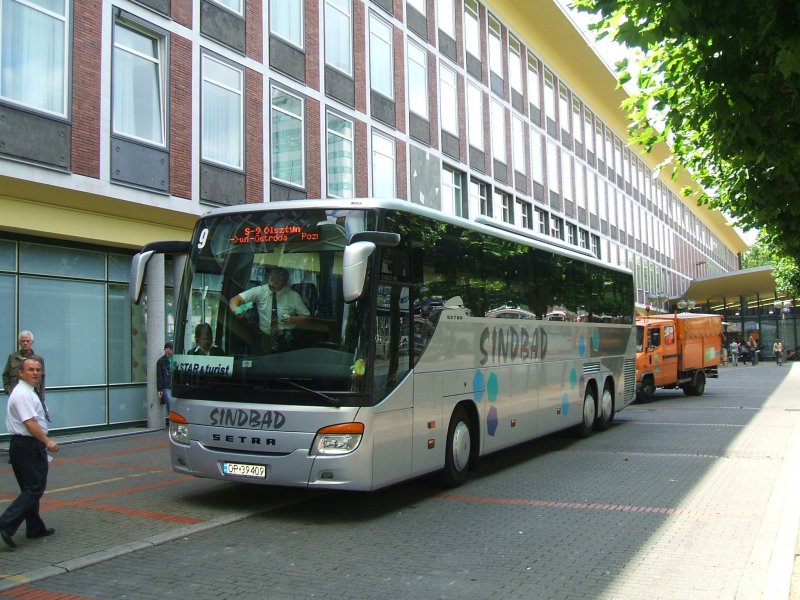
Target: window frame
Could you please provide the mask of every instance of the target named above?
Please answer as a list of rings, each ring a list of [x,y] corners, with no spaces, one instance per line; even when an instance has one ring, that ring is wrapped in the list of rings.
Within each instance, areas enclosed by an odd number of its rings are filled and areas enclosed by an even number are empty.
[[[208,52],[201,52],[200,60],[201,64],[200,85],[201,122],[200,141],[200,157],[202,161],[220,165],[224,167],[243,171],[245,158],[245,137],[244,133],[245,111],[244,99],[245,93],[245,70],[244,66],[230,62]],[[239,98],[239,123],[238,138],[239,162],[235,164],[210,157],[207,153],[206,141],[207,137],[205,118],[207,108],[206,104],[207,94],[205,85],[209,82],[216,86],[238,94]],[[206,71],[206,61],[211,61],[223,67],[237,72],[240,76],[241,89],[237,91],[221,82],[214,82],[208,79]]]
[[[305,50],[305,25],[304,0],[269,0],[269,33],[274,36],[295,47],[301,50]],[[299,7],[299,11],[295,13],[283,11],[282,14],[288,14],[290,19],[295,15],[299,17],[298,31],[299,35],[299,42],[285,35],[274,26],[275,21],[273,17],[278,11],[275,10],[276,5],[282,7],[290,6],[295,9]]]
[[[111,134],[144,143],[160,148],[166,148],[168,144],[167,73],[168,63],[166,35],[161,31],[146,27],[135,20],[116,15],[113,20],[112,31],[111,110]],[[160,125],[159,130],[160,140],[153,140],[119,129],[116,116],[116,103],[118,99],[117,88],[116,68],[118,51],[138,56],[154,64],[158,75],[158,105]],[[128,48],[120,45],[117,39],[117,27],[128,30],[152,41],[157,49],[158,56],[154,59],[143,54],[132,48]],[[141,95],[137,93],[136,99]]]
[[[272,85],[270,87],[269,105],[270,109],[269,121],[270,125],[270,176],[271,180],[283,183],[303,189],[305,188],[306,162],[305,147],[306,143],[305,139],[306,135],[305,126],[305,98],[286,89],[280,86]],[[289,118],[296,119],[300,125],[300,147],[299,154],[301,159],[300,182],[280,178],[275,175],[275,148],[279,146],[274,141],[275,132],[274,121],[274,112],[282,114]],[[296,115],[283,108],[274,105],[275,92],[289,96],[298,100],[300,104],[300,114]]]

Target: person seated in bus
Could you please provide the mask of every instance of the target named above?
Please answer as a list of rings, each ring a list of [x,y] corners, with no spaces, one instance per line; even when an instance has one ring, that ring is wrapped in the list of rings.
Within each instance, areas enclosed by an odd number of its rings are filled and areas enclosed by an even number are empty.
[[[207,323],[200,323],[196,326],[194,334],[196,347],[188,352],[189,355],[204,355],[219,356],[224,355],[224,351],[218,346],[213,344],[213,335],[211,326]]]
[[[287,269],[278,267],[271,270],[267,284],[248,289],[233,297],[229,303],[231,311],[238,317],[243,318],[245,314],[252,306],[256,307],[259,320],[259,327],[262,333],[262,349],[266,351],[286,350],[292,346],[293,331],[297,324],[306,321],[311,313],[299,293],[287,285],[289,274]]]

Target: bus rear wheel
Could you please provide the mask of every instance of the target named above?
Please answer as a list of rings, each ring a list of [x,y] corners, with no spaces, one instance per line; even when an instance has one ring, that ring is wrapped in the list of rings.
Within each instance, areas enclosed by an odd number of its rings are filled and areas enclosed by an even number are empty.
[[[472,450],[471,431],[467,414],[463,407],[459,406],[454,411],[448,429],[443,477],[445,484],[451,487],[455,487],[462,484],[467,479]]]
[[[615,412],[614,409],[614,396],[608,385],[605,385],[598,408],[597,418],[595,424],[595,429],[599,431],[607,430],[613,420]]]

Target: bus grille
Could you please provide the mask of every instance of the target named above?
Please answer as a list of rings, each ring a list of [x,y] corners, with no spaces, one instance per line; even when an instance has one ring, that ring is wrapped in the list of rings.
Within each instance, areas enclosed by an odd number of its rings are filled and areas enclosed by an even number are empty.
[[[636,378],[636,363],[635,359],[625,359],[623,370],[625,391],[624,392],[624,398],[625,404],[632,402],[635,396],[636,388],[635,382]]]
[[[583,374],[595,374],[600,372],[600,363],[596,362],[586,363],[583,366]]]

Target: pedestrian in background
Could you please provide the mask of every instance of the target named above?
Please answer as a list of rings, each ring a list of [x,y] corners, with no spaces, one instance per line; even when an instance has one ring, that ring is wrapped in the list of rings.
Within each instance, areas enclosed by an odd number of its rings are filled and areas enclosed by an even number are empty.
[[[736,339],[734,338],[729,345],[729,351],[731,359],[732,366],[738,366],[739,345]]]
[[[43,369],[40,357],[24,358],[18,370],[19,380],[8,400],[6,415],[6,427],[11,436],[9,448],[9,456],[15,477],[20,488],[20,493],[17,497],[0,516],[0,536],[9,547],[16,549],[17,545],[12,537],[24,520],[27,538],[39,538],[55,534],[55,529],[46,527],[39,513],[41,496],[45,493],[49,464],[47,452],[58,452],[60,446],[48,436],[45,406],[36,392]]]
[[[758,362],[758,351],[759,353],[758,343],[752,335],[751,335],[748,340],[747,344],[749,349],[752,365],[756,366]]]
[[[167,341],[164,346],[164,355],[158,359],[156,367],[156,375],[158,396],[161,403],[166,406],[167,415],[169,413],[171,404],[172,359],[174,348],[172,342]]]
[[[776,339],[773,345],[773,352],[776,362],[777,366],[782,366],[783,349],[783,345],[780,339]]]
[[[10,395],[19,380],[18,372],[23,361],[26,358],[35,356],[32,346],[34,342],[34,336],[30,330],[24,330],[19,333],[18,338],[19,350],[9,354],[2,374],[3,386],[6,394]],[[44,402],[45,382],[44,358],[39,356],[42,367],[38,385],[36,387],[36,392]]]

